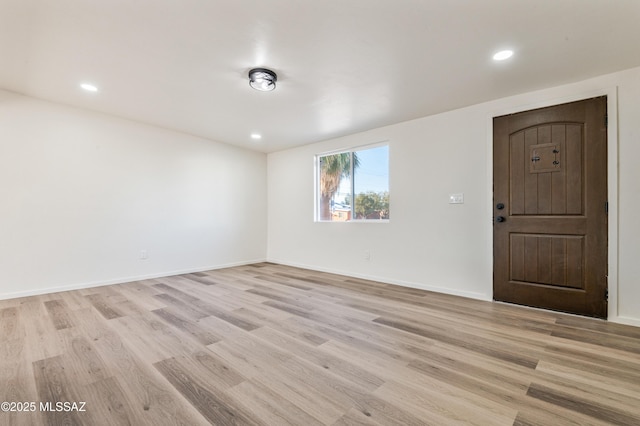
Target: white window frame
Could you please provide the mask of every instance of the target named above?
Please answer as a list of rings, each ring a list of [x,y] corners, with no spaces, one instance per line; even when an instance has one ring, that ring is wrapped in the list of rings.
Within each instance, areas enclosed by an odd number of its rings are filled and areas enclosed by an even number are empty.
[[[380,142],[348,148],[339,149],[316,154],[314,157],[314,221],[321,223],[389,223],[391,219],[353,219],[355,216],[355,187],[354,170],[353,153],[383,146],[387,147],[389,151],[389,168],[390,170],[390,159],[391,153],[390,142],[385,140]],[[320,175],[321,171],[320,166],[320,158],[323,157],[343,153],[350,153],[350,160],[351,168],[350,173],[351,183],[351,215],[352,219],[345,221],[324,220],[320,218]],[[389,170],[389,207],[391,205],[391,179]]]

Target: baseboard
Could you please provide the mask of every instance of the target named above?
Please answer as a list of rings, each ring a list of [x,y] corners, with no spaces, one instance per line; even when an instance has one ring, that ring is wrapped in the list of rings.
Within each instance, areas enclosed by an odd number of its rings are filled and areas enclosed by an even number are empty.
[[[612,317],[608,318],[608,321],[620,324],[633,326],[640,327],[640,319],[626,317],[618,316],[614,316],[616,317]]]
[[[267,259],[268,262],[316,271],[329,273],[363,279],[412,288],[452,295],[473,299],[487,301],[492,301],[492,295],[481,293],[472,292],[457,290],[439,286],[393,279],[386,277],[354,273],[349,271],[344,271],[336,269],[319,267],[314,265],[310,265],[284,261],[276,259]]]
[[[168,271],[137,276],[121,277],[113,279],[82,283],[31,290],[0,294],[0,300],[4,300],[46,294],[75,290],[85,289],[108,285],[119,284],[149,279],[166,277],[185,274],[246,265],[263,262],[267,259],[259,259],[222,264],[211,266],[192,268],[181,270]]]

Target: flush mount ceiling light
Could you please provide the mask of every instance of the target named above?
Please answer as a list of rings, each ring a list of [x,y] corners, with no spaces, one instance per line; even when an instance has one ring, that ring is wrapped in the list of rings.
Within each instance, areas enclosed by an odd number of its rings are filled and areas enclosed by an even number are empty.
[[[255,89],[261,91],[270,91],[274,90],[276,86],[277,76],[274,72],[268,69],[262,68],[255,68],[250,70],[248,74],[250,82],[250,86]]]
[[[494,54],[493,57],[494,60],[499,61],[505,60],[511,57],[511,55],[512,57],[514,52],[511,50],[503,50]]]

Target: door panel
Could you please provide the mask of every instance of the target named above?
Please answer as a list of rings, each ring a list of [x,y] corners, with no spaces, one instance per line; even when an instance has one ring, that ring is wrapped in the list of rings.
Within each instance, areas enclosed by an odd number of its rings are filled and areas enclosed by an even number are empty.
[[[560,215],[581,215],[583,211],[582,188],[582,149],[584,129],[579,124],[556,124],[537,126],[520,131],[510,136],[510,181],[511,215],[543,215],[547,214]]]
[[[607,223],[605,206],[607,202],[606,97],[566,104],[494,118],[494,216],[497,220],[494,224],[494,299],[592,316],[606,317]]]
[[[583,288],[584,281],[582,260],[584,256],[584,236],[522,234],[513,232],[510,237],[510,251],[509,256],[511,260],[510,271],[510,280],[565,287],[578,288]]]

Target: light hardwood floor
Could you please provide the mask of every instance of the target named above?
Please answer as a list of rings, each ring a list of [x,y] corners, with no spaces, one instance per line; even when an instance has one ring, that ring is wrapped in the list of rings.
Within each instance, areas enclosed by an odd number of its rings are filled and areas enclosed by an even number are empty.
[[[0,401],[37,403],[34,412],[0,412],[0,424],[165,425],[237,424],[258,425],[563,425],[640,424],[640,329],[557,313],[473,300],[295,268],[265,263],[213,271],[11,300],[0,301]],[[41,411],[40,402],[86,402],[83,412]]]

